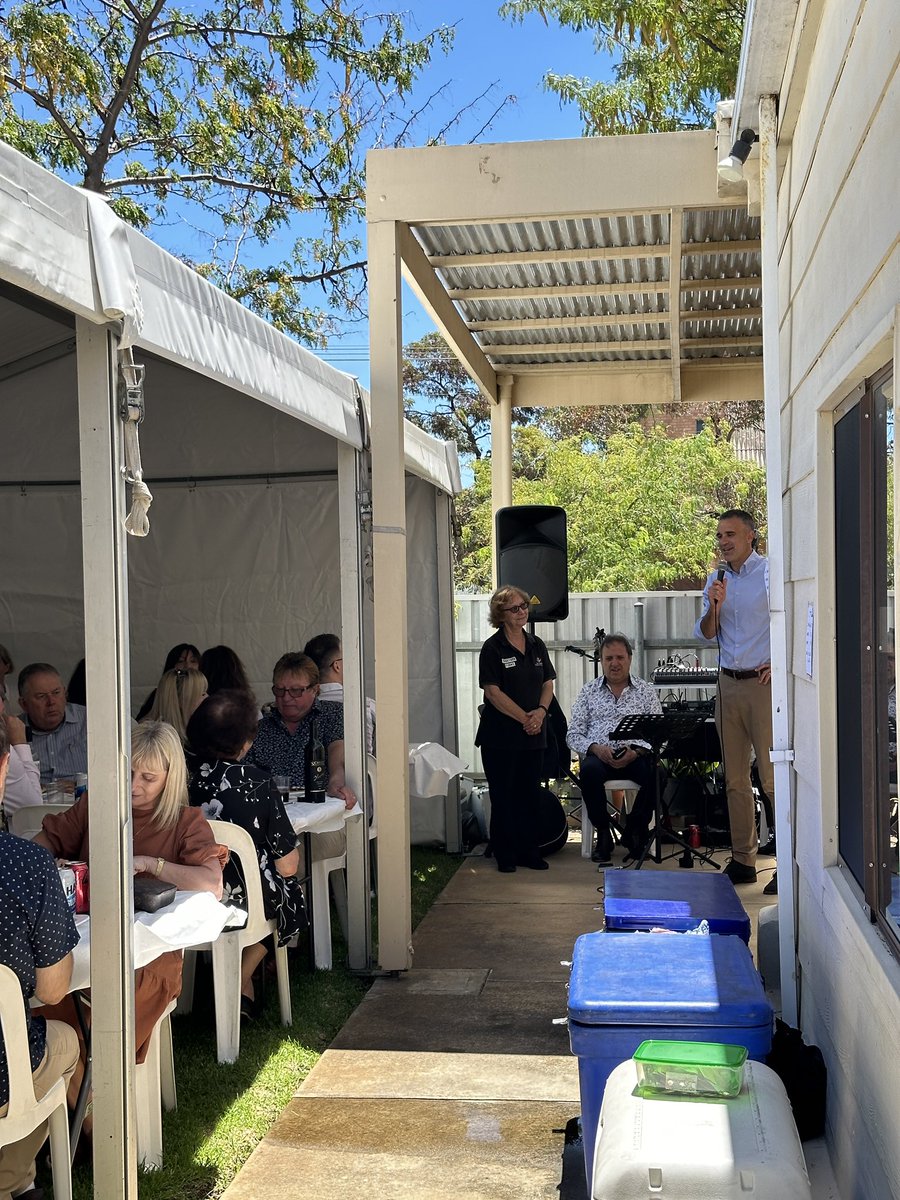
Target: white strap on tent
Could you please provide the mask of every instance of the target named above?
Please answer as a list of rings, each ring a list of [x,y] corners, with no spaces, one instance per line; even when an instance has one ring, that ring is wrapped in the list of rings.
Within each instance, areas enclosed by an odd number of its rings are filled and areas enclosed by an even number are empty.
[[[144,416],[144,402],[143,391],[144,365],[134,363],[131,347],[127,346],[119,349],[119,366],[121,374],[120,405],[120,416],[124,425],[125,481],[131,486],[131,509],[124,523],[126,531],[132,536],[145,537],[149,532],[150,526],[147,514],[153,498],[143,478],[138,428]]]

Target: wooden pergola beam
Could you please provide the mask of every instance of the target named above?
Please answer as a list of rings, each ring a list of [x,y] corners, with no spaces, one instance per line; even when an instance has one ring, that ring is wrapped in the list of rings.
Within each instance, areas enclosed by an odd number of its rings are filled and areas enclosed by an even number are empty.
[[[515,344],[485,346],[484,350],[489,358],[553,354],[630,352],[649,351],[672,351],[674,341],[670,338],[626,341],[608,341]],[[762,345],[762,336],[742,335],[730,336],[726,334],[719,337],[678,339],[681,347],[691,349],[714,349],[733,346],[750,348]],[[681,358],[680,351],[675,358],[676,364]]]
[[[496,300],[527,300],[565,296],[615,296],[669,293],[669,281],[646,281],[598,284],[592,283],[565,285],[544,285],[531,287],[450,289],[446,293],[451,300],[490,302]],[[680,291],[713,291],[758,289],[762,285],[759,277],[725,277],[727,278],[687,279],[681,281]]]
[[[482,253],[471,252],[449,255],[428,255],[428,262],[434,268],[459,268],[472,269],[505,265],[526,265],[534,263],[556,263],[610,261],[629,259],[666,258],[671,251],[668,243],[646,245],[594,247]],[[760,239],[734,240],[727,241],[685,243],[681,249],[684,256],[726,255],[739,253],[758,252],[761,247]]]
[[[618,327],[625,325],[652,324],[667,324],[670,318],[668,309],[658,312],[589,316],[589,315],[474,321],[466,322],[470,332],[494,332],[537,331],[545,329],[564,328]],[[735,309],[682,309],[679,315],[681,321],[742,320],[759,319],[762,313],[760,306]]]

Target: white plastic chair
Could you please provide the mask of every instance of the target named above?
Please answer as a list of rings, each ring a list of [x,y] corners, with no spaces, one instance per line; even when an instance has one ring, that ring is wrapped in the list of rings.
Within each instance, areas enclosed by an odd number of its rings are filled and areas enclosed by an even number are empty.
[[[171,1023],[171,1014],[177,1004],[173,1000],[166,1009],[152,1033],[145,1062],[137,1065],[135,1071],[136,1105],[136,1118],[139,1162],[145,1169],[158,1169],[163,1165],[162,1110],[173,1111],[177,1105]]]
[[[67,811],[72,806],[67,803],[42,803],[44,804],[22,806],[7,815],[9,832],[23,839],[32,840],[41,829],[43,820],[45,816]]]
[[[0,1146],[10,1145],[23,1139],[46,1120],[49,1124],[54,1196],[59,1200],[72,1200],[68,1114],[65,1079],[59,1079],[39,1101],[35,1096],[21,984],[15,973],[5,965],[0,965],[0,1018],[9,1071],[9,1101],[6,1115],[0,1118]]]
[[[611,793],[615,791],[621,791],[625,792],[624,805],[624,811],[629,812],[633,806],[637,794],[640,789],[638,784],[628,779],[606,780],[605,787],[608,806],[612,808]],[[582,858],[590,858],[592,853],[594,830],[588,814],[586,804],[582,800],[581,813],[581,827],[582,833],[581,852]]]
[[[228,847],[241,865],[248,905],[248,920],[243,928],[223,931],[211,945],[217,1040],[217,1062],[230,1063],[236,1061],[240,1047],[241,957],[244,947],[256,944],[271,934],[276,942],[275,958],[280,1009],[282,1024],[290,1027],[292,1020],[287,946],[277,947],[277,927],[275,919],[266,919],[259,870],[259,857],[251,837],[243,828],[230,822],[209,821],[215,841]],[[188,967],[186,962],[183,989],[186,1004],[180,1006],[180,1011],[189,1011],[193,985],[193,963]]]
[[[311,883],[313,894],[313,927],[316,968],[329,970],[332,966],[332,945],[329,877],[342,929],[346,939],[348,926],[346,881],[344,872],[346,867],[346,852],[342,855],[320,860],[313,859],[311,873]]]

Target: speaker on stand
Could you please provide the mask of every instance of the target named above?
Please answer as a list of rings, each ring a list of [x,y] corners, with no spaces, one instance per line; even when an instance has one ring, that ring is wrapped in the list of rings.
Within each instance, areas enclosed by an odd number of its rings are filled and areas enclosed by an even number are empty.
[[[495,517],[495,540],[497,556],[499,586],[509,585],[521,588],[536,600],[529,617],[533,621],[558,621],[568,617],[568,582],[566,512],[562,507],[543,505],[509,506],[498,510]]]

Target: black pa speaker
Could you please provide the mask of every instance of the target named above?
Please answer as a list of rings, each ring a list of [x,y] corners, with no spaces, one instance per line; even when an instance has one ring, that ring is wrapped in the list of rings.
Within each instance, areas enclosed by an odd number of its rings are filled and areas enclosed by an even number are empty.
[[[523,505],[503,508],[496,512],[495,525],[499,586],[514,586],[520,588],[536,599],[530,615],[536,621],[564,620],[568,615],[568,586],[566,512],[561,506]]]

